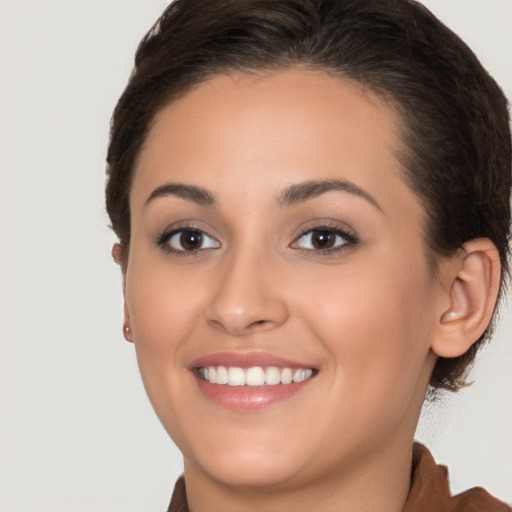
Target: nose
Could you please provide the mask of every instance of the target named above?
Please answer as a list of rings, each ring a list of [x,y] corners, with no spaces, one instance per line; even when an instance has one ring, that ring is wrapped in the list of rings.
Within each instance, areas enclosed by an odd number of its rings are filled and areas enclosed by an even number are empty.
[[[205,311],[207,322],[215,328],[235,336],[241,336],[273,329],[285,323],[289,315],[287,305],[280,285],[278,265],[273,263],[271,257],[249,252],[234,254],[223,262],[216,279],[216,285]]]

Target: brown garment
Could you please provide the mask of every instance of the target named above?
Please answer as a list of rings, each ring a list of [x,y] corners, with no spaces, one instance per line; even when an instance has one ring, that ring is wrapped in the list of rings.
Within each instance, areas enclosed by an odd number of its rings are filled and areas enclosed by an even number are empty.
[[[473,488],[453,497],[450,496],[448,481],[448,472],[445,466],[437,465],[428,449],[419,443],[415,443],[413,450],[413,466],[410,492],[402,512],[512,512],[512,508],[494,498],[483,489],[479,487]]]
[[[454,497],[450,496],[448,484],[448,473],[446,467],[437,465],[427,448],[416,442],[413,451],[413,460],[410,492],[402,512],[512,512],[512,508],[494,498],[481,488],[474,488]],[[183,476],[177,480],[168,512],[189,512],[186,496],[185,482]]]

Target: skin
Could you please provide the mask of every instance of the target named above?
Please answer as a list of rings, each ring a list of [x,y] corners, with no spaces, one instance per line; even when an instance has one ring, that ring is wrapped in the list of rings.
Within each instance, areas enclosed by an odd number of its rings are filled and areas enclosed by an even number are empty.
[[[426,215],[418,199],[403,180],[396,153],[400,146],[399,121],[390,105],[362,90],[357,84],[317,71],[292,69],[270,74],[248,75],[237,73],[212,78],[161,110],[157,115],[139,159],[131,191],[131,243],[125,278],[125,324],[131,328],[126,338],[134,342],[141,374],[149,397],[163,425],[183,453],[189,505],[193,512],[230,510],[249,511],[398,511],[403,507],[409,488],[412,440],[432,368],[439,352],[463,353],[485,327],[499,278],[492,244],[476,241],[465,254],[440,262],[436,274],[431,270],[423,237]],[[298,394],[257,411],[230,410],[211,401],[200,392],[191,364],[199,357],[218,352],[253,353],[262,351],[299,362],[319,371]],[[169,245],[156,243],[166,230],[186,227],[204,231],[206,243],[197,251],[168,252]],[[283,191],[299,183],[334,180],[351,185],[283,205]],[[349,236],[335,238],[335,250],[325,253],[311,245],[311,230],[327,227],[349,232]],[[216,201],[206,205],[180,193],[160,189],[172,182],[202,188]],[[486,296],[477,318],[473,296],[485,288]],[[121,247],[114,247],[115,259],[122,259]]]

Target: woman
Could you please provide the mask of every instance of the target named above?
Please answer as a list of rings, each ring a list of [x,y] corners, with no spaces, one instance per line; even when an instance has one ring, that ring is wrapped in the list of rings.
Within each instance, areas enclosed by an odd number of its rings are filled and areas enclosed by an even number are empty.
[[[479,347],[487,337],[507,269],[510,204],[510,135],[505,97],[468,48],[421,5],[408,0],[175,0],[144,39],[137,52],[135,70],[115,110],[108,159],[107,208],[119,241],[112,253],[124,272],[125,338],[134,342],[144,385],[158,417],[183,454],[185,471],[177,485],[169,511],[316,510],[320,511],[511,510],[478,488],[450,498],[444,469],[436,467],[427,449],[412,442],[425,393],[460,388]]]

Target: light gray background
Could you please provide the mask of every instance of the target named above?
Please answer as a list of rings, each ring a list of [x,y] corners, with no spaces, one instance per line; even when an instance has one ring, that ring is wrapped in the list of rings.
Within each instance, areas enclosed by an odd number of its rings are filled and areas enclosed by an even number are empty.
[[[134,512],[164,510],[181,466],[179,453],[171,444],[149,406],[138,377],[133,348],[121,336],[121,279],[109,255],[114,236],[109,232],[103,205],[104,165],[110,115],[128,77],[137,43],[166,5],[165,0],[0,0],[0,497],[0,512]],[[512,310],[504,308],[501,330],[473,373],[475,386],[425,412],[417,437],[429,444],[438,461],[449,464],[455,491],[479,484],[512,503]],[[426,4],[467,41],[512,99],[512,0],[424,0]]]

